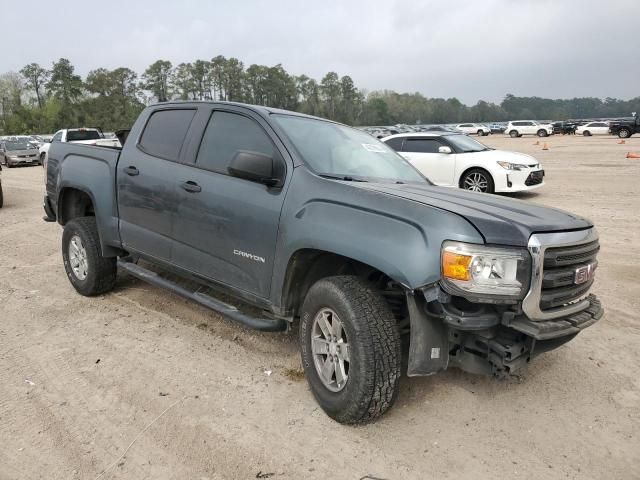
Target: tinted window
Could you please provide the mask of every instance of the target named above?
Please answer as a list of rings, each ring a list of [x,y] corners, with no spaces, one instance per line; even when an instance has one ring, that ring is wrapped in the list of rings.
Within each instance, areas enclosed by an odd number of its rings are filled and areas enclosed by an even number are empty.
[[[467,128],[471,128],[474,126],[471,124],[463,124],[461,125],[460,126],[460,127]]]
[[[278,155],[273,144],[265,132],[255,121],[238,114],[216,111],[210,119],[202,140],[196,162],[200,166],[221,173],[228,173],[228,166],[238,151],[249,151],[259,153],[274,158]]]
[[[434,139],[417,139],[407,138],[404,145],[403,150],[405,152],[428,153],[439,153],[438,151],[439,147],[444,145],[442,143]]]
[[[94,140],[102,138],[99,132],[95,130],[71,130],[67,132],[67,142],[79,141]]]
[[[153,113],[147,123],[140,141],[140,146],[149,154],[172,160],[177,160],[188,129],[195,114],[195,110],[175,110],[160,110]]]
[[[62,137],[62,132],[57,132],[52,139],[52,142],[60,142]]]
[[[392,148],[397,151],[400,151],[402,147],[403,139],[402,137],[396,137],[385,141],[386,144]]]

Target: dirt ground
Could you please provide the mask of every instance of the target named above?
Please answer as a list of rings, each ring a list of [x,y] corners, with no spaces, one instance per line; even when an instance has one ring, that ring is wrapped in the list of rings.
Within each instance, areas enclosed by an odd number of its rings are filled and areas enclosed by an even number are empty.
[[[91,299],[77,295],[65,277],[60,254],[61,227],[42,221],[42,167],[2,170],[5,205],[0,211],[0,479],[165,479],[274,479],[327,478],[436,479],[449,478],[640,479],[640,160],[624,159],[627,151],[640,152],[640,137],[619,146],[614,138],[555,137],[547,139],[550,151],[534,145],[535,138],[512,139],[497,135],[481,140],[492,146],[534,154],[547,170],[546,185],[536,193],[516,195],[528,201],[563,208],[591,218],[599,229],[602,247],[595,289],[607,310],[603,320],[560,349],[537,358],[520,378],[502,382],[453,370],[429,378],[403,378],[399,400],[393,409],[375,424],[351,428],[334,423],[318,408],[303,377],[295,335],[253,333],[169,293],[121,274],[115,292]]]

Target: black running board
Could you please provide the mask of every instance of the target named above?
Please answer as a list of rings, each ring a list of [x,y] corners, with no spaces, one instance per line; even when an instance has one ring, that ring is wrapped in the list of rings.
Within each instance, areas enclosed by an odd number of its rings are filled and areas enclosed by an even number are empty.
[[[274,332],[283,331],[287,330],[288,325],[286,320],[254,317],[241,312],[235,306],[227,304],[208,295],[197,291],[191,291],[171,281],[164,278],[152,271],[144,268],[134,263],[118,260],[118,267],[124,270],[128,273],[140,279],[153,285],[167,289],[181,296],[191,300],[247,327],[261,331]]]

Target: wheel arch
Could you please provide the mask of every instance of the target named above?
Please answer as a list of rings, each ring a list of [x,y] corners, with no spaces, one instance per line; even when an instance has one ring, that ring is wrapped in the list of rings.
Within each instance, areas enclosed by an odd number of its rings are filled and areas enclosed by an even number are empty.
[[[399,291],[404,291],[404,287],[381,269],[359,260],[326,250],[311,248],[303,248],[294,252],[289,259],[282,288],[281,308],[293,317],[297,316],[308,291],[314,283],[323,278],[340,275],[353,275],[371,282],[393,282]]]

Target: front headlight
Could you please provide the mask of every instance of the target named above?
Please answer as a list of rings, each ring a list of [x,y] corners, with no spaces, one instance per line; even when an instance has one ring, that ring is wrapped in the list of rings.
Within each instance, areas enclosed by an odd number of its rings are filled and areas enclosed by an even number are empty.
[[[497,161],[498,165],[499,165],[507,170],[519,171],[525,169],[527,165],[516,164],[508,162],[501,161]]]
[[[479,295],[490,295],[522,298],[526,292],[528,285],[530,263],[527,251],[523,249],[489,247],[481,245],[447,241],[443,243],[441,261],[443,282],[448,285],[462,291],[462,295],[466,292]]]

